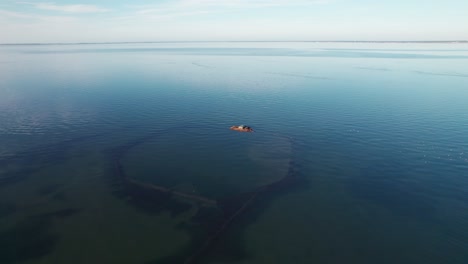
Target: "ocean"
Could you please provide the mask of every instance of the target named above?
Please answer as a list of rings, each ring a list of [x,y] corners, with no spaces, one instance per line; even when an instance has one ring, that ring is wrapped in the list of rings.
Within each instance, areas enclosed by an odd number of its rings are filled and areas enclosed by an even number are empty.
[[[162,42],[157,43],[0,45],[0,263],[133,263],[401,263],[468,263],[468,43],[347,43],[313,42]],[[254,133],[242,133],[230,130],[230,125],[251,125]]]

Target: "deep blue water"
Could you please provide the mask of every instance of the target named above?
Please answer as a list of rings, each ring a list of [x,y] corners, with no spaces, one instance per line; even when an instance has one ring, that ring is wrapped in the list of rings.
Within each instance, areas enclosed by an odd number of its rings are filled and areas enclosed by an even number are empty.
[[[0,46],[0,263],[182,263],[191,259],[204,263],[468,263],[468,44],[249,43],[149,43],[142,44],[42,45],[18,45]],[[257,132],[239,133],[229,130],[230,125],[250,124]]]

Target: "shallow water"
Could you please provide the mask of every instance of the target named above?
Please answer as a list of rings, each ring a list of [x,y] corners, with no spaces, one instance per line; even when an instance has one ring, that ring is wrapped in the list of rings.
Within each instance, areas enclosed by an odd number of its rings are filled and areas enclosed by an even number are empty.
[[[0,263],[182,263],[189,260],[210,263],[465,263],[468,259],[468,70],[468,46],[464,44],[255,43],[150,43],[144,44],[42,45],[0,45],[0,235]],[[234,124],[247,124],[256,129],[256,133],[238,133],[227,129]]]

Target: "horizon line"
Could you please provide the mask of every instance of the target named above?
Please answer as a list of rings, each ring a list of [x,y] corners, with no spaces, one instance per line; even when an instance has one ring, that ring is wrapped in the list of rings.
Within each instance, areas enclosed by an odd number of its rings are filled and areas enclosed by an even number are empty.
[[[0,43],[0,45],[67,45],[81,45],[104,44],[138,44],[161,43],[245,43],[260,42],[264,43],[271,42],[281,43],[300,42],[331,43],[468,43],[468,40],[400,40],[402,41],[394,40],[379,40],[381,41],[373,40],[288,40],[244,40],[202,40],[200,41],[121,41],[99,42],[31,42],[9,43]]]

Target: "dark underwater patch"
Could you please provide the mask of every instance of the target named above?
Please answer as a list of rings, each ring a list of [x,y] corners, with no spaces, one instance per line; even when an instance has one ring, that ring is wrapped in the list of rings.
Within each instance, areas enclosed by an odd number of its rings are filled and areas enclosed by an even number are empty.
[[[37,217],[44,218],[44,220],[49,220],[52,218],[64,218],[69,217],[81,211],[80,209],[70,208],[66,208],[68,209],[63,209],[40,215]]]
[[[114,195],[126,200],[135,207],[151,214],[158,214],[164,212],[169,212],[174,216],[187,211],[197,204],[197,213],[188,221],[177,226],[190,234],[191,240],[189,244],[174,255],[148,262],[161,264],[170,263],[203,263],[207,260],[225,261],[242,260],[249,258],[243,245],[243,232],[246,226],[255,221],[273,199],[284,193],[306,188],[305,179],[299,175],[297,163],[291,160],[289,164],[289,169],[286,175],[278,181],[257,188],[251,191],[220,199],[213,204],[207,197],[196,197],[190,194],[179,194],[162,186],[154,186],[129,178],[124,169],[121,160],[129,150],[136,146],[163,134],[165,131],[157,131],[127,144],[115,148],[109,151],[112,167],[112,176],[109,183],[114,189]],[[294,147],[294,142],[291,138],[286,137],[291,143]],[[175,199],[177,194],[180,198]],[[207,206],[202,204],[208,202]]]
[[[125,193],[127,197],[127,200],[130,204],[143,211],[152,214],[158,214],[164,211],[169,211],[173,217],[184,212],[188,211],[193,206],[189,203],[185,203],[173,198],[170,193],[159,192],[152,190],[140,187],[136,185],[132,184],[127,184]]]
[[[49,185],[39,188],[38,193],[39,195],[44,196],[51,194],[55,192],[56,192],[60,185],[58,184],[52,184],[50,185]]]
[[[7,216],[15,212],[16,212],[17,209],[15,205],[11,203],[8,203],[0,202],[0,218],[3,217]]]
[[[11,168],[2,174],[0,176],[0,187],[15,183],[20,181],[34,173],[38,172],[40,170],[53,164],[59,164],[66,161],[67,157],[66,155],[69,149],[81,142],[98,136],[100,135],[91,135],[87,136],[82,136],[62,141],[57,143],[39,147],[22,152],[0,159],[0,167]]]
[[[47,220],[40,218],[31,218],[17,224],[11,229],[4,232],[0,233],[0,263],[5,264],[16,263],[28,260],[30,260],[42,257],[50,253],[53,249],[57,242],[58,237],[55,235],[49,232],[50,224]]]
[[[63,192],[58,192],[54,194],[50,197],[54,200],[60,201],[64,201],[67,200],[67,197],[65,193]]]

